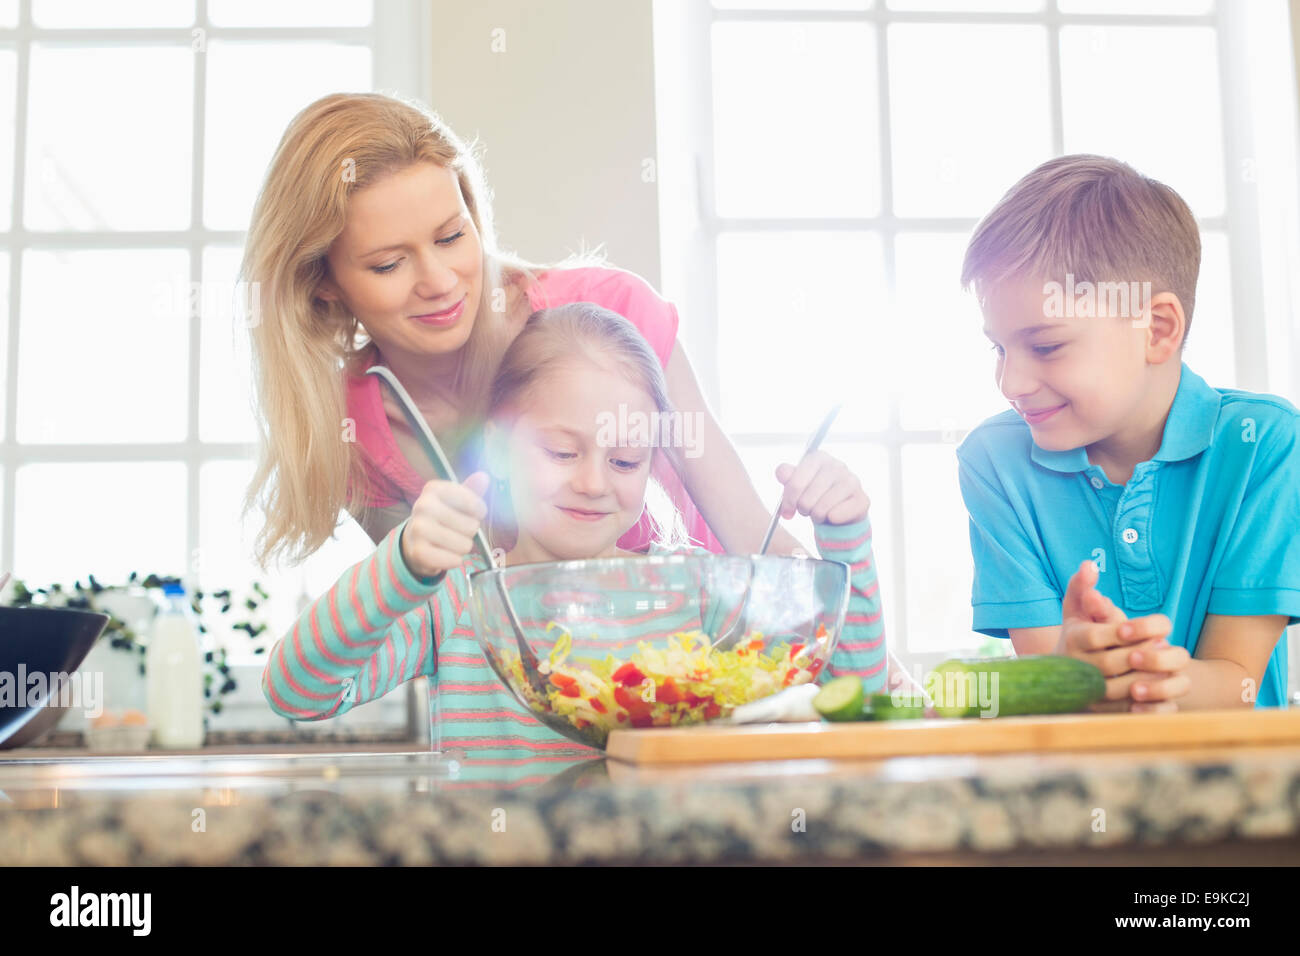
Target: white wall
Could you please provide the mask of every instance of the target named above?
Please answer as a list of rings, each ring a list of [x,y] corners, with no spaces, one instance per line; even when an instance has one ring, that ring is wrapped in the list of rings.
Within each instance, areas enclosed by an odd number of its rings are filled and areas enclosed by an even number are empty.
[[[463,139],[481,138],[501,245],[535,261],[550,261],[603,243],[610,263],[637,272],[657,287],[660,280],[656,183],[644,179],[645,162],[656,156],[651,0],[553,0],[524,4],[514,0],[432,0],[434,39],[431,106]]]

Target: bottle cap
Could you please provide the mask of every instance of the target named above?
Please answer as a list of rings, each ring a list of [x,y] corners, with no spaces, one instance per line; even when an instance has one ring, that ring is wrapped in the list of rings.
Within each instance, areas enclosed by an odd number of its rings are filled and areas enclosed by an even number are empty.
[[[163,587],[163,592],[165,596],[181,595],[185,594],[184,586],[179,582],[166,582]]]

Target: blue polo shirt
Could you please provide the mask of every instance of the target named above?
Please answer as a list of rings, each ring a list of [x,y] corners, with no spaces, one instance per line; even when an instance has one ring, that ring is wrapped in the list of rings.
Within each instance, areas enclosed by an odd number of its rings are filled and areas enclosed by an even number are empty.
[[[1184,364],[1159,449],[1152,460],[1138,464],[1126,486],[1116,485],[1087,457],[1086,448],[1048,452],[1034,444],[1029,427],[1013,409],[990,418],[971,432],[957,450],[960,486],[969,515],[974,571],[972,598],[974,631],[1006,638],[1009,629],[1059,625],[1065,585],[1083,560],[1093,559],[1100,568],[1098,589],[1130,617],[1162,612],[1174,623],[1169,640],[1194,654],[1206,615],[1287,615],[1291,624],[1300,622],[1300,413],[1288,400],[1272,395],[1212,387]],[[1257,707],[1286,705],[1287,645],[1285,634],[1274,649],[1256,699]]]

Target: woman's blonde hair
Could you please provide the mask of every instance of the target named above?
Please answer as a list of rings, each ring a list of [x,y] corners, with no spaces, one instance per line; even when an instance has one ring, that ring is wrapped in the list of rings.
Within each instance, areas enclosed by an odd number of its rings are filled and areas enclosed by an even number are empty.
[[[245,495],[244,513],[260,504],[267,519],[255,542],[255,556],[263,569],[281,553],[297,564],[333,536],[343,507],[364,524],[369,508],[368,480],[347,414],[346,375],[360,375],[379,352],[345,304],[318,298],[319,286],[328,273],[326,253],[345,227],[350,194],[419,162],[429,162],[453,171],[484,250],[482,292],[472,331],[462,350],[453,389],[465,399],[465,418],[481,418],[488,386],[503,348],[507,319],[498,290],[517,283],[532,284],[541,268],[497,249],[489,192],[482,176],[477,143],[467,146],[434,113],[419,105],[378,93],[331,94],[312,103],[295,116],[279,142],[253,212],[239,278],[255,295],[257,321],[250,322],[254,386],[258,405],[259,451],[255,474]]]
[[[487,417],[497,423],[528,406],[536,389],[549,384],[548,377],[557,373],[581,375],[583,370],[565,368],[585,361],[614,368],[645,389],[662,421],[671,423],[674,413],[662,366],[653,349],[631,321],[607,308],[588,302],[577,302],[535,311],[501,359],[489,393]],[[691,543],[680,512],[663,487],[651,476],[647,488],[647,509],[653,543],[667,550],[681,550]],[[670,442],[652,447],[653,456],[664,455],[667,464],[680,471],[682,463],[677,447]],[[488,500],[493,519],[499,518],[502,509],[494,489]]]

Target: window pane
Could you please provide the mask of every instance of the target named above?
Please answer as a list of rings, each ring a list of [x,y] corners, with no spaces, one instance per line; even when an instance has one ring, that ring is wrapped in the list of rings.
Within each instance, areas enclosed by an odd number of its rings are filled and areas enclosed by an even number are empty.
[[[1018,177],[1051,156],[1047,69],[1047,33],[1039,26],[898,24],[889,27],[890,86],[895,212],[905,216],[983,216]]]
[[[1218,387],[1239,387],[1234,363],[1235,355],[1229,260],[1229,247],[1227,236],[1220,232],[1202,232],[1202,261],[1191,325],[1184,352],[1185,362],[1211,385]]]
[[[194,0],[134,0],[130,3],[106,3],[102,0],[33,0],[32,9],[33,20],[37,26],[48,28],[116,28],[189,26],[194,23]]]
[[[34,464],[18,468],[16,481],[15,576],[33,584],[85,582],[91,572],[103,583],[124,583],[131,572],[182,575],[186,574],[185,533],[186,466],[178,462],[121,463]]]
[[[897,313],[901,344],[899,351],[905,374],[901,375],[901,424],[906,429],[966,430],[1008,407],[994,381],[994,358],[989,341],[982,333],[983,318],[974,295],[960,289],[961,265],[968,239],[965,235],[899,234],[895,248]]]
[[[371,23],[373,0],[313,0],[309,4],[298,0],[209,0],[208,6],[209,16],[213,24],[221,26],[360,26]]]
[[[954,444],[905,446],[903,450],[903,497],[905,528],[905,565],[908,570],[907,588],[908,652],[919,653],[972,649],[984,642],[984,637],[972,631],[971,591],[973,570],[968,533],[968,518],[960,493]]]
[[[16,140],[15,113],[17,60],[13,49],[0,50],[0,145],[0,179],[0,230],[11,229],[12,213],[14,144]]]
[[[188,47],[66,48],[33,44],[25,194],[26,226],[36,230],[91,229],[182,229],[190,224],[193,59]]]
[[[100,250],[68,252],[27,251],[23,260],[17,433],[20,442],[46,443],[155,442],[184,440],[186,432],[188,363],[188,255],[179,250]]]
[[[724,234],[718,238],[719,329],[721,418],[727,432],[790,432],[809,436],[834,402],[845,401],[836,428],[847,430],[878,430],[887,422],[887,369],[893,357],[880,345],[888,322],[879,305],[886,301],[879,239],[875,234],[838,233]]]
[[[0,27],[4,27],[9,28],[16,27],[18,18],[18,0],[0,0]]]
[[[247,230],[253,205],[275,149],[292,117],[322,95],[341,90],[369,90],[371,86],[371,49],[362,46],[321,43],[229,43],[214,41],[209,44],[204,219],[209,228]]]
[[[888,5],[891,9],[909,11],[952,11],[958,13],[983,12],[1029,12],[1043,10],[1045,0],[888,0]]]
[[[201,303],[199,424],[202,441],[240,442],[256,440],[257,434],[251,408],[251,358],[246,304],[250,301],[244,290],[236,285],[241,253],[238,247],[208,247],[203,254],[203,279]]]
[[[1104,14],[1201,14],[1210,12],[1213,7],[1213,0],[1058,0],[1059,9],[1065,13]]]
[[[1224,213],[1225,195],[1221,115],[1216,38],[1213,29],[1194,27],[1064,27],[1061,32],[1061,54],[1064,142],[1067,153],[1084,152],[1115,156],[1175,189],[1201,218]]]
[[[713,34],[714,125],[717,210],[720,216],[871,216],[879,210],[879,155],[875,29],[869,25],[853,23],[736,23],[715,23]]]
[[[268,622],[268,630],[260,641],[252,641],[246,632],[236,631],[231,626],[244,618],[227,616],[209,634],[214,646],[242,656],[251,656],[255,647],[262,643],[269,647],[293,622],[298,573],[274,569],[269,573],[263,572],[252,559],[253,541],[263,522],[263,513],[255,509],[241,522],[242,497],[253,472],[253,462],[241,460],[223,460],[205,463],[200,469],[199,547],[194,570],[200,588],[207,592],[230,589],[233,602],[238,608],[254,582],[259,582],[271,597],[272,603],[259,610],[259,619]]]
[[[255,469],[252,460],[224,460],[205,463],[200,470],[200,544],[196,573],[204,590],[230,589],[237,595],[245,593],[256,580],[271,597],[259,611],[257,618],[268,625],[263,642],[269,647],[295,623],[302,601],[314,600],[326,591],[346,569],[373,552],[374,546],[356,522],[343,513],[334,537],[298,567],[289,568],[280,563],[263,572],[253,558],[254,542],[266,519],[263,511],[255,507],[241,523],[242,499]],[[240,657],[251,657],[255,644],[245,633],[224,627],[213,634],[214,641]]]

